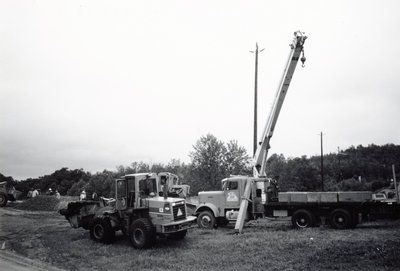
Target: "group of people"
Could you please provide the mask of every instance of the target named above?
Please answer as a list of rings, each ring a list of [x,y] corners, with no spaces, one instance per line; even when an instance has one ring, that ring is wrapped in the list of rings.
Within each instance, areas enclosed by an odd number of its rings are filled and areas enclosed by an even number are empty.
[[[33,189],[33,188],[28,191],[27,198],[33,198],[39,195],[40,193],[40,189]],[[53,188],[49,188],[47,192],[46,191],[46,195],[55,195],[57,199],[60,199],[60,193],[56,189],[54,193],[52,189]],[[80,194],[79,200],[80,199],[81,201],[87,199],[86,192],[84,189]],[[91,198],[93,200],[97,200],[98,198],[98,196],[96,192],[93,192]]]
[[[33,188],[28,191],[27,198],[33,198],[39,195],[40,193],[40,189],[33,189]],[[59,190],[55,190],[55,192],[53,192],[52,188],[49,188],[49,189],[46,194],[47,195],[55,195],[57,199],[61,199],[59,198],[61,197],[59,192],[57,191]]]
[[[30,189],[28,192],[27,197],[29,198],[33,198],[39,195],[40,194],[40,190],[38,189]]]
[[[83,190],[80,195],[80,199],[81,201],[83,200],[87,200],[87,197],[86,192],[87,191]],[[92,194],[92,198],[90,199],[94,200],[97,200],[98,198],[98,196],[96,192],[93,192]]]

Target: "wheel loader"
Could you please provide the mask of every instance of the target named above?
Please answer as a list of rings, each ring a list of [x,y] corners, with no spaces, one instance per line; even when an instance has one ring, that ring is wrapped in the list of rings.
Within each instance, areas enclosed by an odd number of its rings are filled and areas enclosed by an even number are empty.
[[[116,198],[112,200],[102,198],[97,201],[79,201],[69,203],[67,208],[60,210],[60,214],[64,215],[74,229],[80,227],[90,230],[90,236],[93,240],[105,243],[109,243],[113,241],[116,232],[120,230],[123,234],[129,238],[133,246],[138,249],[147,248],[153,246],[157,236],[163,236],[175,240],[179,240],[184,238],[188,230],[194,226],[196,217],[187,215],[187,211],[185,200],[181,198],[174,198],[168,197],[167,185],[159,185],[167,183],[167,179],[170,175],[163,173],[158,174],[154,173],[140,173],[126,175],[120,178],[115,181],[115,192]]]

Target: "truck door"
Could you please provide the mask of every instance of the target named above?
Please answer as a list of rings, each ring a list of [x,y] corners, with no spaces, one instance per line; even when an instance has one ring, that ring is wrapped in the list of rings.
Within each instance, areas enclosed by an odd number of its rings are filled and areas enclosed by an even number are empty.
[[[233,180],[228,180],[225,185],[225,190],[224,188],[226,207],[229,208],[239,208],[240,199],[239,190],[239,186],[237,181]]]
[[[116,181],[116,206],[117,210],[123,210],[127,209],[127,184],[126,180],[122,179],[120,179]]]

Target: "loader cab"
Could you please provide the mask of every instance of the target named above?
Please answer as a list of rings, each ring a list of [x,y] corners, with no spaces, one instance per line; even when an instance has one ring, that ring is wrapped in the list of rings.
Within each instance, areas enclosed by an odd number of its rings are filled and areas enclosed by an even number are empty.
[[[141,174],[130,174],[116,180],[116,206],[117,210],[125,210],[131,208],[136,208],[145,207],[143,199],[157,196],[158,194],[157,175],[155,174],[139,173]]]

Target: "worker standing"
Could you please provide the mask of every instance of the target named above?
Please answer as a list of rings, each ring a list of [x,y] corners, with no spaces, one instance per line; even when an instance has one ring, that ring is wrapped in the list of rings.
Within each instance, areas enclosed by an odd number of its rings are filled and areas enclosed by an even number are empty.
[[[83,190],[80,195],[80,200],[83,201],[81,200],[86,200],[86,194],[85,190]]]
[[[35,189],[32,193],[32,198],[37,197],[35,196],[39,195],[39,193],[37,189]]]
[[[33,189],[32,188],[28,191],[27,196],[27,198],[32,198]]]

